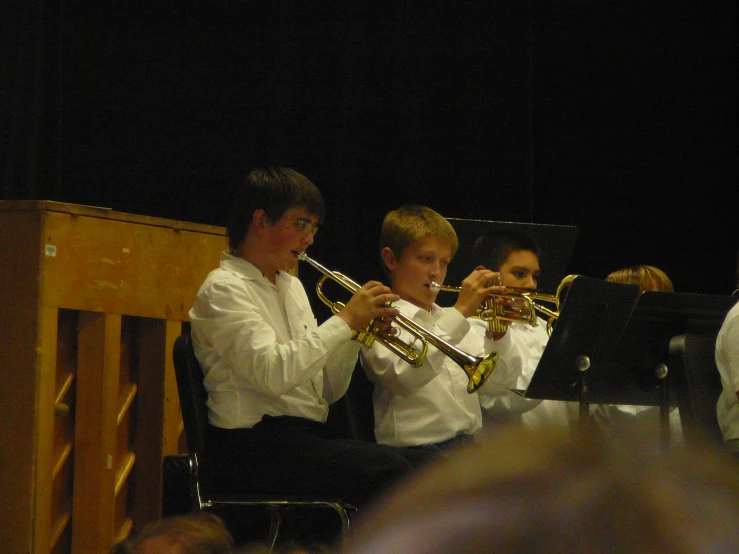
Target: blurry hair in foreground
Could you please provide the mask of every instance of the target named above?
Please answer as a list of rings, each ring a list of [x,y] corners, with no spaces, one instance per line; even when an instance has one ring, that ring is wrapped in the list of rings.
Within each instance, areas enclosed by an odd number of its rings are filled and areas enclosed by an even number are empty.
[[[611,450],[586,430],[567,433],[554,429],[537,431],[503,428],[448,458],[443,458],[385,497],[357,519],[352,537],[342,551],[347,554],[394,553],[434,554],[449,553],[584,553],[739,553],[739,473],[735,464],[708,445],[697,448],[681,448],[657,457],[639,456],[639,438],[635,436],[628,453]]]
[[[109,554],[229,554],[233,551],[234,541],[232,536],[219,517],[211,513],[203,511],[179,516],[174,516],[155,521],[147,525],[136,535],[118,543],[112,547]]]

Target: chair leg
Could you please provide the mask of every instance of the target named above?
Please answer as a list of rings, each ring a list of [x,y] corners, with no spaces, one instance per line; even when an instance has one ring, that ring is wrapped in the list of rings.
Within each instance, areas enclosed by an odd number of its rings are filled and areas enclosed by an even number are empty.
[[[270,545],[270,553],[272,552],[276,544],[280,529],[282,520],[280,512],[278,507],[274,506],[268,506],[267,508],[270,512],[270,527],[268,535],[268,541]]]
[[[331,503],[331,505],[340,517],[342,526],[342,530],[343,534],[347,534],[350,530],[350,519],[347,510],[339,503]]]

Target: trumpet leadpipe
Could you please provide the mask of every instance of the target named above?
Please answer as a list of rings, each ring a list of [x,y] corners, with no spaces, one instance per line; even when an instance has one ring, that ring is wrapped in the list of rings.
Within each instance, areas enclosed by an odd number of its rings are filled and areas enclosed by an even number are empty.
[[[455,292],[459,293],[461,291],[461,287],[457,286],[444,285],[433,281],[429,285],[430,290],[433,292],[445,291],[448,292]]]

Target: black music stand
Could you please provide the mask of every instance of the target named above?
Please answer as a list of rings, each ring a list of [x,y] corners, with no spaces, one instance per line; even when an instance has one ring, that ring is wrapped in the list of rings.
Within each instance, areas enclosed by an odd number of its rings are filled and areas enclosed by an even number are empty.
[[[686,376],[673,373],[677,368],[670,367],[670,350],[673,339],[683,334],[714,341],[723,320],[734,301],[731,297],[714,295],[656,292],[647,291],[640,297],[618,347],[613,363],[622,369],[616,378],[616,372],[610,372],[610,379],[603,384],[610,389],[614,399],[623,397],[622,390],[630,390],[631,404],[660,405],[661,433],[663,447],[670,445],[669,426],[669,409],[678,404],[676,396],[685,397]],[[703,362],[701,370],[706,375],[706,379],[715,378],[718,372],[712,357]]]
[[[731,297],[706,295],[651,292],[640,294],[637,287],[578,277],[574,282],[561,310],[560,316],[529,386],[522,394],[528,398],[579,401],[581,418],[588,414],[590,403],[660,406],[661,442],[664,448],[669,447],[669,408],[677,404],[670,379],[669,356],[670,343],[674,337],[687,333],[715,337],[726,313],[734,301]],[[705,369],[716,371],[714,366]],[[682,375],[677,382],[683,382]]]
[[[616,284],[579,275],[573,282],[561,307],[559,317],[529,385],[522,395],[527,398],[544,399],[579,402],[581,422],[589,413],[589,403],[603,402],[608,391],[603,382],[610,371],[614,369],[611,361],[639,296],[639,290],[637,286]],[[629,404],[631,398],[623,397],[620,403]]]
[[[489,235],[501,231],[511,230],[527,234],[535,240],[541,251],[539,262],[542,272],[537,288],[554,292],[566,273],[579,231],[576,226],[493,221],[452,218],[447,218],[456,231],[459,241],[459,247],[454,259],[449,268],[445,282],[452,285],[460,285],[462,281],[472,270],[469,260],[474,243],[479,236],[485,234]]]
[[[696,294],[686,294],[649,291],[640,296],[611,363],[620,369],[614,368],[601,382],[603,389],[601,396],[606,403],[618,403],[623,396],[630,396],[632,404],[647,405],[661,405],[666,411],[670,407],[665,404],[667,391],[664,385],[669,369],[666,365],[669,358],[669,344],[672,338],[680,334],[716,335],[722,321],[732,302],[730,297]],[[654,390],[660,390],[661,394],[655,396]]]

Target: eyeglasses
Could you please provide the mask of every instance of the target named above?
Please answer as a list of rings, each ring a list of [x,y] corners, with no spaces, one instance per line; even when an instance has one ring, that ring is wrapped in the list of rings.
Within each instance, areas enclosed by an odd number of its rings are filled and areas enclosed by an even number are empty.
[[[296,228],[302,232],[312,234],[310,235],[315,236],[319,229],[318,224],[312,224],[309,220],[303,219],[298,219],[294,221]]]

